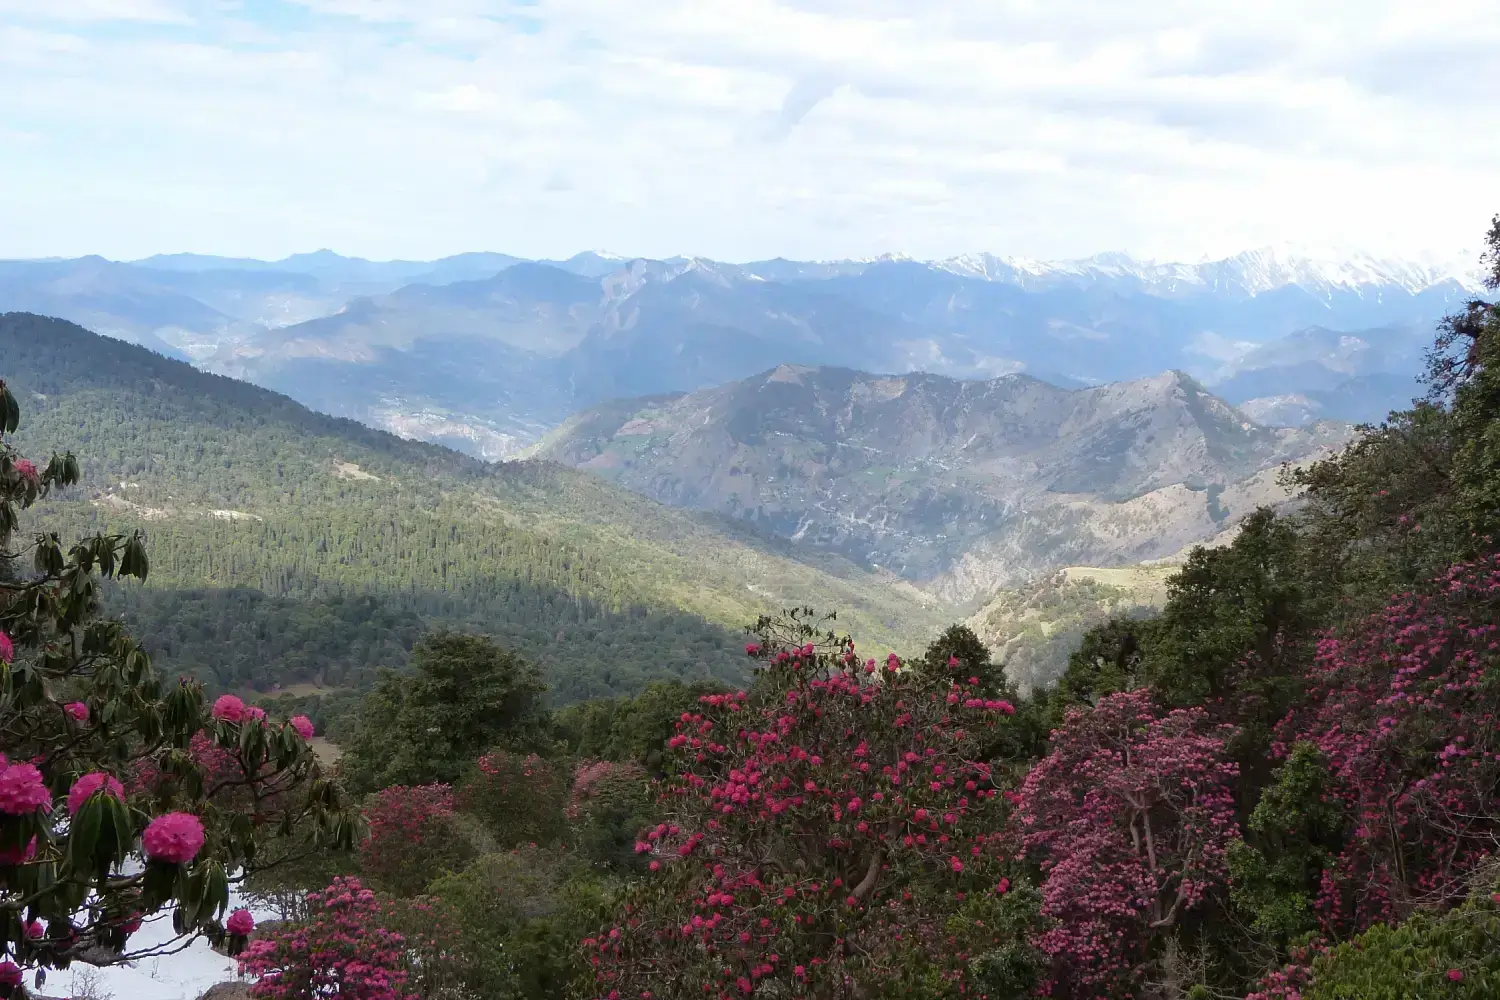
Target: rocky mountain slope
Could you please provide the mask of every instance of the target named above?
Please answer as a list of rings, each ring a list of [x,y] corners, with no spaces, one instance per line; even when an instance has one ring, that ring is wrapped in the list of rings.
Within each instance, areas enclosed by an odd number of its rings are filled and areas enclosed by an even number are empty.
[[[761,375],[690,394],[612,402],[579,414],[545,437],[534,454],[595,473],[667,504],[736,516],[783,537],[910,579],[948,600],[967,602],[1070,564],[1110,565],[1163,557],[1212,534],[1259,503],[1278,499],[1273,473],[1282,462],[1305,457],[1342,440],[1347,428],[1323,423],[1300,431],[1257,426],[1181,372],[1083,390],[1064,390],[1022,374],[971,382],[930,375],[878,376],[845,369],[782,366]]]

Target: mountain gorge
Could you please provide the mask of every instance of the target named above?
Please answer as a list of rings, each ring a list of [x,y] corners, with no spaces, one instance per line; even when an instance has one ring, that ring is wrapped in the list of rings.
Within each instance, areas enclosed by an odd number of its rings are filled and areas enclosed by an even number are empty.
[[[1107,565],[1161,558],[1214,534],[1259,504],[1286,499],[1273,483],[1278,466],[1322,453],[1345,439],[1347,428],[1329,423],[1296,429],[1259,427],[1181,372],[1083,390],[1064,390],[1023,374],[975,382],[924,374],[883,376],[842,369],[783,365],[761,375],[694,393],[612,402],[573,417],[541,442],[534,455],[596,473],[666,504],[727,514],[804,546],[831,551],[874,570],[892,571],[953,602],[968,602],[1068,565]]]

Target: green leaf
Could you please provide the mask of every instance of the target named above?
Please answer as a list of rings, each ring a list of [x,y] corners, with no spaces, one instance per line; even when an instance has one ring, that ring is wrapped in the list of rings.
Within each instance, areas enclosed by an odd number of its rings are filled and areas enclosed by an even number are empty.
[[[68,835],[68,864],[76,871],[94,875],[97,869],[95,862],[95,848],[98,843],[102,816],[100,794],[96,791],[73,818]]]
[[[0,381],[0,431],[8,435],[14,434],[19,425],[20,416],[18,403],[9,386]]]
[[[125,545],[118,573],[119,576],[133,576],[143,581],[147,578],[149,571],[149,562],[145,547],[143,534],[138,530],[130,538]]]

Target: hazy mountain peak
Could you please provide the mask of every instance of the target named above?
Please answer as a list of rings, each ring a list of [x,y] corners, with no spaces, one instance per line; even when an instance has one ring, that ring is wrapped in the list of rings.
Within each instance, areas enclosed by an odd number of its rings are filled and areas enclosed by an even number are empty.
[[[884,375],[833,367],[784,364],[750,378],[678,396],[614,401],[578,415],[539,445],[538,456],[588,469],[663,502],[739,516],[802,544],[828,548],[865,565],[889,569],[962,598],[1072,562],[1152,558],[1218,532],[1225,517],[1251,509],[1208,500],[1229,487],[1315,450],[1337,435],[1261,428],[1179,370],[1088,389],[1064,390],[1022,375],[972,382],[923,373]]]

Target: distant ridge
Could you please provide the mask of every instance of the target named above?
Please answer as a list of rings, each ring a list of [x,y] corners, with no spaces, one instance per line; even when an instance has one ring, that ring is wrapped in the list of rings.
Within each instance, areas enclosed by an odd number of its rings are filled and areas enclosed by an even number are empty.
[[[958,602],[1070,565],[1109,565],[1158,558],[1213,534],[1260,503],[1278,500],[1273,477],[1282,462],[1308,457],[1344,440],[1349,428],[1332,423],[1295,430],[1259,426],[1182,372],[1082,389],[1062,389],[1021,373],[976,382],[926,374],[878,375],[841,368],[784,365],[746,379],[691,393],[613,401],[574,416],[540,442],[533,454],[589,471],[665,503],[738,517],[806,546],[822,547],[874,568],[890,570]]]
[[[531,261],[496,252],[457,254],[431,261],[370,261],[322,249],[270,261],[188,254],[161,255],[126,264],[93,258],[0,264],[0,308],[50,315],[283,392],[317,409],[498,461],[515,455],[570,414],[612,398],[705,389],[785,363],[985,380],[1020,371],[1066,386],[1100,385],[1181,370],[1209,386],[1287,365],[1273,358],[1298,352],[1291,339],[1316,328],[1375,343],[1383,330],[1404,329],[1412,342],[1430,341],[1433,325],[1475,294],[1474,274],[1449,264],[1280,246],[1198,263],[1159,263],[1112,252],[1064,262],[973,253],[931,262],[893,253],[857,260],[728,263],[692,255],[653,259],[588,250],[563,260]],[[1347,376],[1364,380],[1334,391],[1321,371],[1294,365],[1275,393],[1236,398],[1263,420],[1299,424],[1321,418],[1378,419],[1406,391],[1400,387],[1421,368],[1404,346]]]

